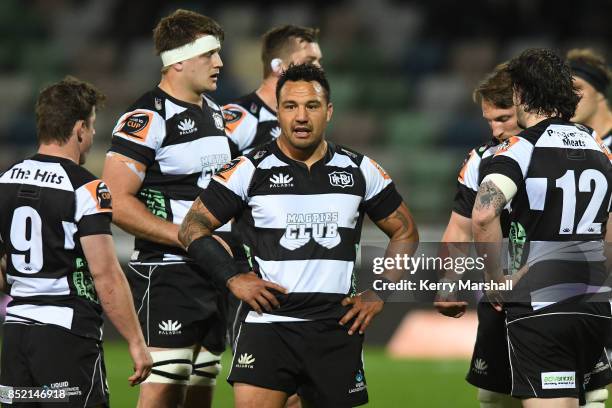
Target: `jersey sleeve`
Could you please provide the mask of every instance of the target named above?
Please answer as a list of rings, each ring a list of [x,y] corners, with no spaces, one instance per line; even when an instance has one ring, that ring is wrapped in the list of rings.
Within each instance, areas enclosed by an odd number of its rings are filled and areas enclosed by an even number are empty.
[[[255,168],[251,161],[245,157],[241,156],[224,165],[213,177],[208,185],[202,192],[199,197],[206,208],[223,224],[227,223],[231,219],[239,214],[246,205],[248,197],[248,187],[254,172]]]
[[[101,234],[111,234],[112,208],[112,199],[110,191],[103,181],[97,179],[84,184],[75,191],[76,199],[76,205],[75,220],[78,226],[78,230],[81,236]]]
[[[365,193],[363,203],[366,212],[372,221],[378,221],[388,216],[400,206],[402,202],[402,198],[396,189],[389,174],[377,163],[365,155],[360,165],[360,169],[365,179]]]
[[[517,187],[522,185],[527,173],[533,151],[533,145],[529,142],[521,137],[513,136],[502,143],[492,158],[482,169],[482,179],[491,174],[501,174],[511,179]]]
[[[114,152],[132,159],[148,167],[152,165],[154,161],[156,151],[160,147],[165,136],[165,122],[161,116],[156,112],[144,109],[137,109],[124,114],[118,121],[113,131],[113,135],[109,152]]]
[[[479,177],[479,168],[481,161],[481,157],[477,154],[475,149],[472,149],[466,158],[458,175],[457,184],[457,188],[453,204],[453,212],[465,217],[470,218],[478,189]]]
[[[236,104],[229,104],[222,107],[225,124],[226,133],[237,146],[241,153],[250,146],[256,136],[258,120],[245,109],[241,106]]]

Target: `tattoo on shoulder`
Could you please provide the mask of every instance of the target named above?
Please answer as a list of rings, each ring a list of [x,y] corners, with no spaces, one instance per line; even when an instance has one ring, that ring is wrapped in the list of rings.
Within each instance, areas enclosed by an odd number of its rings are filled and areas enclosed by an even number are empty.
[[[499,216],[506,204],[506,199],[502,191],[491,181],[484,181],[479,188],[475,204],[475,209],[480,210],[488,208],[494,208],[496,216]]]

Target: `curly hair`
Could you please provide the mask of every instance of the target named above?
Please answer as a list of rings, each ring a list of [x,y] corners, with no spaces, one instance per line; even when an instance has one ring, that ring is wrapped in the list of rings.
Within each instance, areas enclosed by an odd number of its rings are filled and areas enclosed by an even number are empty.
[[[492,103],[495,107],[503,109],[508,109],[514,106],[512,84],[510,76],[507,70],[508,64],[505,62],[496,66],[493,71],[485,76],[474,90],[472,96],[474,103],[481,104],[483,100]]]
[[[296,82],[301,81],[311,82],[312,81],[318,82],[323,88],[327,102],[330,102],[331,90],[327,79],[323,69],[311,63],[306,63],[297,65],[291,64],[288,69],[281,74],[276,87],[276,95],[277,101],[281,99],[279,97],[283,85],[288,81]]]
[[[35,109],[38,141],[42,144],[56,143],[62,145],[68,141],[75,123],[80,120],[84,120],[87,125],[87,120],[91,117],[94,107],[101,108],[106,97],[94,86],[71,76],[67,76],[66,78],[43,89],[38,96]]]
[[[508,69],[512,82],[513,89],[520,105],[523,105],[526,112],[552,117],[559,117],[568,122],[573,116],[580,98],[572,82],[572,74],[568,65],[556,54],[552,51],[547,49],[528,49],[510,61],[508,65]]]

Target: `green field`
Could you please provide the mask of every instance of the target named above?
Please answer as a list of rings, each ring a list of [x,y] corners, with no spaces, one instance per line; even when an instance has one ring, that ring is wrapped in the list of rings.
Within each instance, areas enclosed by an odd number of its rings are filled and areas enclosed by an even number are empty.
[[[445,408],[449,407],[458,408],[477,407],[475,389],[463,380],[470,362],[462,360],[446,361],[411,360],[394,360],[387,357],[381,348],[366,348],[365,353],[365,368],[370,400],[368,407],[385,407]],[[111,406],[117,408],[132,407],[136,405],[138,390],[128,386],[127,378],[131,372],[131,365],[125,344],[108,342],[104,345],[109,383],[111,394]],[[225,352],[223,360],[223,370],[216,393],[214,407],[224,408],[233,406],[231,388],[225,380],[229,367],[231,353]]]

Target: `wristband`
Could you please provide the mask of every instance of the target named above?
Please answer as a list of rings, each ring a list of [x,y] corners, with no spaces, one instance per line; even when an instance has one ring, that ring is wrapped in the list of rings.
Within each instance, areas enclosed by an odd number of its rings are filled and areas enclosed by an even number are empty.
[[[187,250],[188,254],[214,282],[219,288],[225,288],[228,280],[240,272],[236,263],[231,256],[221,244],[211,236],[203,236],[193,241],[189,246]]]

